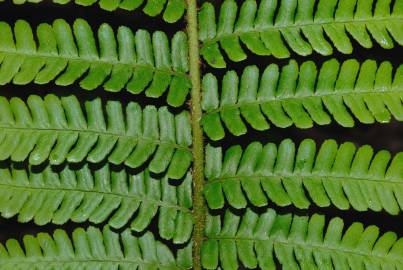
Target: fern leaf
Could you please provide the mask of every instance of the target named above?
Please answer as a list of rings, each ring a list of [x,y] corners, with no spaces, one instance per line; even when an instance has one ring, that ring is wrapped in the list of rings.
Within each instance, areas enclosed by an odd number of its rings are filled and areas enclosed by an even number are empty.
[[[13,31],[7,23],[0,21],[0,85],[4,85],[12,81],[14,84],[23,85],[33,82],[37,84],[44,84],[54,80],[57,85],[70,85],[79,80],[82,89],[91,90],[101,86],[108,91],[116,92],[125,89],[134,95],[144,91],[146,96],[154,98],[160,97],[167,91],[167,102],[173,106],[181,106],[185,101],[191,85],[188,75],[187,38],[183,32],[177,32],[172,39],[172,44],[170,49],[168,38],[163,32],[157,31],[151,36],[149,32],[139,29],[135,34],[128,28],[123,26],[118,29],[116,37],[113,29],[107,24],[102,24],[98,30],[98,38],[96,39],[89,24],[84,19],[77,19],[72,28],[65,20],[57,19],[51,25],[43,23],[38,26],[34,37],[31,27],[26,21],[20,20],[16,22]]]
[[[190,122],[188,112],[183,112],[177,115],[171,114],[166,107],[157,108],[153,106],[146,106],[143,110],[137,103],[131,102],[124,109],[119,101],[109,101],[103,104],[99,98],[85,102],[85,111],[75,96],[71,96],[59,98],[54,95],[48,95],[43,99],[38,96],[32,95],[25,102],[19,98],[14,97],[9,100],[0,96],[0,160],[5,160],[9,158],[13,161],[19,162],[28,159],[31,164],[38,165],[49,159],[50,164],[60,164],[65,161],[76,163],[85,160],[95,163],[108,159],[113,164],[124,164],[132,168],[140,167],[150,159],[149,167],[151,172],[160,173],[167,171],[168,177],[178,179],[184,176],[191,163],[192,155],[189,147],[192,142]]]
[[[138,174],[134,174],[122,169],[110,169],[107,164],[98,169],[91,169],[87,166],[77,169],[66,167],[60,171],[47,167],[39,172],[12,167],[0,169],[0,212],[3,217],[8,218],[18,215],[18,222],[28,222],[32,220],[39,225],[44,225],[49,223],[64,224],[70,220],[77,223],[88,221],[95,224],[106,222],[113,228],[119,229],[129,224],[131,229],[140,232],[146,229],[150,224],[154,217],[158,215],[158,226],[161,237],[167,240],[171,240],[175,243],[183,243],[189,240],[192,230],[192,217],[190,209],[192,205],[191,190],[191,175],[187,174],[185,181],[178,186],[171,185],[166,177],[160,180],[154,179],[147,170]]]
[[[305,56],[316,52],[323,55],[329,55],[333,53],[333,46],[338,51],[345,54],[351,54],[353,50],[351,39],[356,41],[365,48],[372,48],[374,41],[385,49],[394,48],[394,42],[403,45],[403,1],[392,1],[396,3],[391,8],[391,1],[377,0],[373,1],[317,0],[281,0],[263,0],[258,4],[256,0],[249,0],[243,1],[239,11],[235,0],[225,0],[221,6],[217,24],[214,6],[209,2],[204,3],[199,14],[199,38],[202,43],[201,54],[210,65],[217,68],[223,68],[227,65],[220,46],[231,61],[239,62],[247,58],[247,55],[242,47],[241,43],[251,52],[258,55],[272,55],[278,58],[285,58],[290,57],[290,51]]]
[[[378,211],[385,210],[391,214],[398,215],[403,208],[403,152],[399,153],[392,158],[389,152],[383,150],[375,153],[368,144],[357,149],[351,142],[344,143],[339,146],[334,140],[327,140],[320,146],[317,152],[315,142],[309,139],[302,141],[297,150],[294,143],[286,138],[278,147],[272,143],[264,145],[258,142],[253,142],[243,152],[241,146],[233,146],[226,151],[222,160],[222,149],[208,146],[206,152],[206,166],[205,173],[208,180],[204,192],[209,208],[216,209],[224,207],[225,199],[234,208],[245,208],[249,202],[255,206],[263,206],[268,204],[268,199],[280,206],[294,205],[299,208],[306,209],[313,203],[318,206],[325,207],[332,205],[344,210],[351,207],[359,211]]]
[[[391,63],[385,61],[378,65],[374,60],[367,60],[361,64],[356,60],[348,60],[340,64],[336,59],[331,59],[323,64],[318,72],[315,64],[311,60],[299,65],[293,60],[280,69],[276,64],[269,65],[260,76],[257,66],[249,66],[243,72],[241,78],[233,71],[226,72],[221,87],[221,98],[218,97],[218,83],[216,77],[208,73],[203,80],[203,101],[202,106],[205,113],[202,120],[203,127],[208,137],[214,140],[222,139],[225,135],[223,123],[231,134],[238,136],[247,133],[246,121],[254,130],[265,130],[269,128],[269,121],[276,126],[282,128],[294,125],[299,128],[311,128],[313,124],[324,125],[331,123],[332,118],[339,124],[345,127],[354,127],[354,116],[359,122],[368,124],[376,122],[385,123],[391,121],[391,115],[399,121],[403,121],[403,65],[399,66],[394,72]]]
[[[367,227],[360,223],[356,222],[344,230],[343,220],[338,217],[331,219],[327,225],[324,216],[315,214],[310,217],[306,216],[278,215],[274,210],[270,209],[263,214],[259,215],[248,209],[242,218],[227,211],[221,225],[220,216],[208,216],[205,233],[207,238],[202,247],[202,263],[205,269],[218,269],[219,263],[222,270],[238,270],[238,260],[245,268],[252,269],[258,268],[266,270],[277,269],[275,260],[278,260],[284,270],[293,269],[307,269],[312,270],[321,269],[403,269],[402,253],[403,249],[403,238],[398,238],[394,232],[387,232],[381,235],[378,227],[372,225]]]
[[[101,9],[109,11],[114,11],[120,9],[131,11],[142,8],[144,13],[152,17],[159,16],[157,15],[163,14],[163,20],[169,23],[174,23],[182,18],[186,9],[186,5],[185,0],[51,0],[56,4],[65,5],[73,2],[78,5],[85,6],[91,6],[97,3]],[[24,4],[28,2],[31,4],[35,4],[43,2],[43,0],[12,0],[13,3],[19,5]],[[0,0],[1,2],[5,0]]]
[[[164,244],[156,240],[153,235],[149,232],[140,237],[134,237],[128,229],[120,234],[111,231],[108,227],[104,227],[102,231],[98,228],[90,227],[87,229],[79,228],[74,230],[70,237],[64,230],[58,229],[51,236],[47,233],[39,233],[36,237],[29,235],[24,236],[22,246],[17,240],[13,239],[8,240],[4,245],[0,243],[0,257],[1,269],[19,269],[23,270],[34,269],[153,269],[178,270],[191,268],[191,245],[178,251],[176,258],[171,250]]]

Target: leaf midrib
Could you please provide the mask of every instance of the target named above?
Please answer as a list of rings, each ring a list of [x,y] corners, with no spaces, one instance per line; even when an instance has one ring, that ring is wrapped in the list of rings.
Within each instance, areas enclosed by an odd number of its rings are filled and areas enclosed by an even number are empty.
[[[350,180],[372,182],[395,185],[402,185],[403,189],[403,181],[396,180],[390,179],[385,180],[377,178],[369,178],[371,177],[366,178],[347,175],[343,176],[337,175],[331,175],[330,173],[327,175],[311,173],[312,174],[300,174],[296,173],[288,174],[274,173],[270,175],[243,175],[229,176],[219,177],[208,180],[207,185],[217,182],[234,181],[239,181],[243,178],[254,180],[261,180],[267,178],[268,181],[270,178],[274,178],[276,177],[282,180],[286,178],[302,178],[304,182],[306,178],[309,179],[314,177],[323,178],[322,182],[327,181],[323,179],[335,179],[341,181],[345,180],[347,178]]]
[[[315,93],[294,94],[294,96],[276,96],[269,98],[271,99],[267,98],[260,100],[244,102],[239,102],[235,104],[226,105],[222,105],[218,108],[213,110],[207,110],[203,115],[204,118],[207,115],[221,112],[227,110],[235,109],[247,106],[259,105],[259,106],[263,105],[267,103],[278,102],[297,101],[301,102],[303,99],[318,98],[322,99],[328,97],[342,97],[356,95],[354,96],[361,95],[373,95],[396,94],[403,93],[403,88],[400,90],[392,90],[393,87],[390,87],[391,89],[379,91],[381,90],[361,91],[353,89],[348,89],[348,91],[343,91],[328,93]]]
[[[133,69],[142,67],[150,69],[154,71],[155,74],[157,72],[162,73],[166,73],[176,77],[182,77],[189,78],[189,76],[186,72],[175,71],[169,68],[158,68],[153,65],[148,64],[130,63],[124,62],[117,60],[107,60],[100,58],[94,59],[86,58],[78,56],[64,56],[59,54],[53,55],[55,54],[51,54],[36,52],[30,53],[22,51],[17,49],[13,50],[5,50],[3,47],[0,51],[0,54],[16,55],[17,56],[31,58],[44,58],[45,62],[48,59],[56,59],[63,60],[67,62],[74,61],[84,62],[88,63],[89,69],[92,65],[97,64],[112,65],[110,66],[121,65],[126,66]],[[63,73],[62,70],[56,77]]]
[[[137,143],[143,141],[148,142],[155,143],[159,145],[166,146],[191,152],[190,148],[186,146],[178,144],[163,140],[155,139],[147,137],[141,136],[132,136],[124,134],[121,134],[104,131],[94,130],[88,129],[84,130],[76,129],[66,129],[44,128],[20,127],[16,127],[0,126],[0,130],[4,129],[5,130],[15,131],[36,132],[40,132],[49,133],[53,132],[68,133],[81,133],[90,134],[98,136],[108,136],[120,138],[127,138],[131,139]]]
[[[201,259],[203,237],[207,206],[203,194],[203,188],[205,183],[204,172],[204,140],[203,129],[201,123],[203,115],[203,111],[201,105],[202,101],[201,80],[201,60],[199,48],[198,29],[198,0],[186,0],[187,6],[187,27],[189,50],[189,71],[192,84],[190,106],[192,133],[192,140],[193,168],[192,172],[193,178],[193,214],[194,224],[192,237],[193,249],[192,269],[197,270],[202,270]]]
[[[380,23],[384,22],[384,23],[392,21],[399,21],[403,19],[403,18],[399,16],[394,16],[393,14],[389,17],[372,17],[368,19],[346,20],[339,21],[333,20],[335,21],[319,22],[315,23],[315,21],[308,23],[281,25],[277,25],[273,24],[265,27],[259,28],[261,29],[251,28],[254,30],[236,30],[231,33],[222,34],[218,34],[218,32],[214,38],[209,38],[203,41],[202,42],[202,47],[208,46],[215,43],[220,41],[222,39],[232,37],[237,37],[239,38],[242,34],[251,33],[259,34],[263,32],[274,30],[282,30],[293,29],[297,28],[298,29],[306,27],[316,26],[320,26],[322,28],[327,25],[337,25],[344,24],[342,25],[351,24],[361,24]]]
[[[96,194],[100,196],[105,196],[122,198],[126,198],[137,201],[142,202],[149,203],[163,207],[176,209],[185,212],[191,212],[191,210],[185,207],[178,205],[168,203],[161,200],[157,200],[151,199],[145,196],[141,196],[129,194],[124,194],[116,192],[111,192],[101,191],[93,189],[89,190],[77,188],[59,187],[37,187],[22,185],[16,185],[5,183],[0,183],[0,190],[1,187],[18,189],[27,190],[41,191],[48,192],[52,192],[56,191],[61,192],[79,193]]]
[[[124,264],[135,265],[133,266],[139,265],[150,266],[150,267],[157,266],[159,270],[162,266],[165,269],[173,269],[171,270],[179,269],[186,270],[187,268],[179,266],[172,266],[164,265],[159,263],[149,262],[143,260],[137,259],[138,260],[124,258],[119,260],[115,259],[104,260],[100,259],[89,259],[75,258],[60,260],[52,260],[48,258],[39,259],[27,258],[28,257],[22,258],[18,257],[18,258],[6,259],[2,258],[3,263],[10,265],[10,264],[15,265],[28,265],[32,266],[32,264],[38,265],[45,264],[54,264],[58,265],[59,264],[63,265],[70,264],[81,264],[85,263],[90,264],[116,264],[120,265]],[[7,263],[3,261],[8,261]]]
[[[291,240],[287,239],[289,241],[279,239],[278,237],[273,237],[273,239],[258,239],[242,237],[217,236],[215,237],[208,237],[205,239],[216,240],[231,240],[237,242],[247,241],[252,242],[261,242],[266,243],[266,242],[270,245],[274,245],[276,244],[293,247],[293,249],[297,248],[306,249],[317,250],[326,250],[329,252],[346,253],[352,255],[372,258],[376,258],[382,261],[388,259],[397,263],[399,262],[399,259],[392,256],[383,256],[376,254],[370,253],[372,254],[357,251],[353,250],[346,249],[342,247],[337,248],[326,245],[317,245],[309,243],[296,241]]]

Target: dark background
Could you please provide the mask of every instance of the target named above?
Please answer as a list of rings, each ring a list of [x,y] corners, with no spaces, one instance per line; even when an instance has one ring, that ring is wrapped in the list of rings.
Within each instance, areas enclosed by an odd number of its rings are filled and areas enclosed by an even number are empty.
[[[11,4],[9,0],[4,3],[0,3],[0,20],[12,24],[19,19],[24,19],[28,21],[34,30],[39,23],[45,22],[50,23],[55,19],[62,18],[71,23],[77,18],[85,18],[95,30],[102,23],[106,22],[110,24],[116,29],[121,25],[125,25],[134,30],[141,28],[151,30],[162,30],[170,36],[178,30],[186,30],[184,21],[170,25],[162,22],[161,17],[153,18],[148,17],[139,11],[131,12],[119,10],[111,13],[101,9],[96,5],[89,7],[83,7],[72,4],[62,5],[53,4],[48,1],[38,4],[26,4],[19,6]],[[272,127],[269,131],[261,132],[251,131],[247,135],[239,137],[228,136],[226,141],[218,142],[225,147],[235,144],[247,145],[253,140],[278,142],[285,138],[292,138],[296,143],[305,138],[312,138],[318,143],[330,138],[335,139],[340,143],[346,141],[354,141],[357,145],[370,144],[377,150],[385,149],[395,153],[403,151],[403,131],[402,124],[394,121],[388,124],[379,124],[367,125],[357,124],[355,128],[343,128],[335,124],[303,130],[292,127],[284,129]],[[109,93],[99,89],[92,91],[81,90],[77,85],[66,87],[61,87],[51,84],[42,86],[32,84],[25,86],[6,85],[0,87],[1,95],[26,97],[31,94],[35,94],[43,96],[49,93],[60,95],[74,94],[81,97],[82,101],[98,97],[107,100],[135,101],[160,106],[164,105],[165,98],[154,100],[141,95],[135,96],[128,94],[123,91],[119,93]],[[383,212],[379,213],[370,212],[344,211],[333,208],[320,208],[312,207],[308,210],[298,210],[293,207],[279,207],[270,205],[279,212],[292,212],[302,214],[323,213],[328,217],[339,216],[345,220],[346,224],[350,224],[355,221],[360,221],[367,225],[374,224],[378,225],[382,231],[393,230],[403,237],[403,215],[391,216]],[[402,48],[397,46],[391,50],[385,50],[376,45],[371,49],[364,49],[354,42],[354,55],[344,55],[336,53],[330,57],[315,55],[303,58],[294,54],[291,56],[300,63],[308,59],[314,60],[318,64],[333,57],[341,60],[353,57],[360,60],[373,59],[380,61],[391,61],[395,67],[401,64],[403,53]],[[61,226],[49,225],[40,227],[32,223],[22,224],[16,223],[16,218],[8,219],[0,219],[0,243],[9,238],[15,238],[20,239],[25,233],[34,233],[42,231],[52,231]],[[239,63],[229,63],[229,69],[233,69],[239,72],[246,66],[254,64],[261,68],[273,62],[285,65],[289,60],[280,60],[269,57],[257,57],[251,55],[246,61]],[[224,70],[214,70],[202,64],[204,73],[213,72],[220,77],[224,74]],[[69,231],[78,226],[85,226],[89,224],[79,224],[69,223],[61,227]],[[186,105],[180,109],[186,109]],[[223,1],[214,1],[218,3]]]

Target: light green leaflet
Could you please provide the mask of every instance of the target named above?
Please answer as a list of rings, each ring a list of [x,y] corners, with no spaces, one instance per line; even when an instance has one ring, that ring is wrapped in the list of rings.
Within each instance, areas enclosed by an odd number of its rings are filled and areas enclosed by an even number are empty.
[[[12,82],[19,85],[25,85],[29,83],[43,84],[55,81],[56,85],[68,86],[79,80],[82,88],[88,90],[93,90],[101,86],[107,91],[116,92],[126,90],[134,94],[144,92],[146,96],[154,98],[161,97],[167,91],[167,102],[172,106],[179,106],[184,103],[191,87],[190,81],[188,77],[187,38],[183,32],[178,32],[173,36],[170,47],[168,37],[162,31],[156,31],[151,35],[145,30],[137,30],[135,34],[127,27],[121,26],[117,31],[116,36],[112,27],[105,23],[99,27],[96,38],[89,24],[84,19],[77,19],[72,26],[62,19],[57,19],[50,25],[42,22],[37,28],[35,37],[32,28],[26,21],[20,20],[16,22],[13,31],[10,25],[0,21],[0,86]]]
[[[76,97],[72,96],[59,98],[54,95],[48,95],[44,98],[32,94],[25,103],[22,99],[14,97],[9,100],[0,96],[0,160],[9,159],[18,162],[28,159],[31,164],[39,165],[48,160],[52,164],[57,165],[67,161],[71,163],[77,163],[85,160],[95,164],[106,159],[113,164],[123,164],[132,168],[137,168],[149,161],[150,172],[159,173],[166,172],[170,178],[178,179],[183,177],[191,164],[192,156],[189,148],[192,142],[189,116],[186,111],[176,115],[171,114],[166,107],[157,108],[153,106],[146,106],[143,110],[136,102],[129,102],[125,108],[117,101],[109,101],[105,104],[98,98],[84,103],[85,111]]]
[[[4,245],[0,244],[0,258],[2,270],[23,269],[39,269],[43,270],[58,269],[119,269],[127,270],[132,269],[152,269],[175,270],[189,269],[191,266],[191,246],[180,250],[176,256],[171,252],[167,246],[160,242],[155,240],[154,236],[149,232],[140,237],[133,236],[129,230],[125,230],[121,235],[111,231],[108,227],[104,227],[102,231],[94,227],[90,227],[86,230],[80,228],[76,229],[70,237],[64,230],[56,230],[52,236],[46,233],[40,233],[35,237],[28,235],[23,238],[24,246],[23,247],[14,239],[8,240]]]
[[[366,223],[384,224],[377,217],[399,218],[403,209],[403,155],[398,143],[390,151],[377,149],[378,144],[360,146],[360,140],[342,142],[320,136],[314,140],[303,138],[310,130],[287,139],[279,138],[290,127],[294,130],[337,125],[348,133],[354,126],[403,122],[403,66],[399,57],[403,39],[403,0],[52,0],[56,5],[43,0],[6,0],[18,4],[28,4],[21,8],[5,3],[0,5],[20,15],[21,20],[0,22],[0,87],[11,84],[23,86],[4,89],[0,101],[0,215],[10,222],[28,223],[27,228],[45,232],[49,226],[64,228],[51,234],[42,233],[0,243],[0,270],[204,270],[277,269],[294,270],[403,270],[403,240],[396,226],[394,233]],[[50,22],[47,14],[33,14],[37,19],[26,22],[21,14],[32,8],[36,11],[48,10],[48,4],[60,18]],[[363,216],[374,217],[370,222],[359,223]],[[103,18],[119,18],[115,21],[98,22]],[[337,213],[349,216],[343,222]],[[326,218],[313,212],[330,214]],[[124,20],[128,26],[115,25]],[[370,54],[380,52],[374,59]]]

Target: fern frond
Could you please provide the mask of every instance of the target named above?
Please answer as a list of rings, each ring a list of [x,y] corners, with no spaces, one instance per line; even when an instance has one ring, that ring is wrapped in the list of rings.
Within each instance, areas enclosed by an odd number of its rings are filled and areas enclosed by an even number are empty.
[[[188,75],[187,38],[185,33],[177,32],[172,39],[172,44],[170,49],[168,37],[161,31],[154,32],[152,36],[145,30],[139,30],[134,34],[129,28],[121,26],[118,30],[116,36],[112,27],[107,24],[102,24],[98,30],[98,38],[96,39],[89,24],[84,19],[77,19],[72,27],[64,20],[58,19],[51,25],[44,23],[39,25],[34,36],[31,27],[26,21],[20,20],[16,22],[13,31],[8,23],[0,22],[0,86],[12,82],[19,85],[25,85],[32,82],[39,84],[44,84],[54,80],[57,85],[70,85],[79,80],[82,88],[89,90],[102,86],[105,90],[115,92],[124,89],[135,95],[144,91],[146,96],[156,98],[160,97],[167,91],[167,101],[171,106],[181,106],[185,101],[191,85]]]
[[[0,259],[1,269],[15,269],[26,270],[39,269],[43,270],[50,269],[150,269],[181,270],[192,268],[191,245],[178,251],[176,257],[170,249],[164,244],[156,240],[150,231],[140,237],[134,237],[128,229],[120,234],[111,231],[108,227],[104,227],[102,231],[98,228],[90,227],[87,229],[79,228],[74,230],[71,237],[64,230],[58,229],[51,236],[47,233],[39,233],[36,237],[29,235],[24,236],[22,246],[17,240],[13,239],[8,240],[4,245],[0,243]]]
[[[29,162],[34,165],[41,164],[49,158],[50,164],[60,164],[66,161],[76,163],[85,160],[94,163],[107,159],[114,164],[125,164],[133,169],[139,167],[150,159],[149,170],[155,173],[161,173],[167,170],[168,177],[178,179],[185,175],[191,163],[192,155],[189,147],[192,142],[190,120],[187,111],[176,115],[171,114],[166,107],[157,108],[153,106],[146,106],[143,110],[137,103],[131,102],[124,109],[119,101],[109,101],[103,104],[99,98],[85,102],[85,111],[75,96],[71,96],[59,98],[54,95],[48,95],[43,99],[38,96],[32,95],[25,102],[19,98],[14,97],[9,100],[0,96],[0,160],[24,161],[29,158]]]
[[[138,9],[143,7],[143,12],[149,16],[154,17],[163,14],[163,18],[166,22],[171,23],[176,22],[182,18],[186,9],[185,0],[51,0],[56,4],[65,5],[73,2],[78,5],[85,6],[91,6],[97,3],[100,8],[108,11],[112,11],[120,9],[131,11]],[[24,4],[28,2],[32,4],[36,4],[41,2],[44,0],[12,0],[13,3],[19,5]],[[6,0],[0,0],[1,2]]]
[[[190,209],[192,207],[191,188],[192,181],[190,172],[179,186],[170,185],[167,176],[160,180],[153,178],[148,170],[137,174],[130,173],[123,169],[115,170],[106,165],[98,169],[91,169],[87,166],[77,169],[66,167],[60,171],[47,167],[39,172],[12,167],[0,169],[0,212],[3,217],[8,218],[18,215],[18,222],[28,222],[32,220],[39,225],[44,225],[49,223],[64,224],[70,220],[77,223],[88,221],[95,224],[106,222],[113,228],[119,229],[129,224],[131,229],[140,232],[146,229],[150,224],[153,218],[158,215],[158,227],[161,237],[167,240],[171,240],[175,243],[183,243],[189,240],[192,230],[192,217]]]
[[[395,1],[392,8],[390,0],[365,0],[361,1],[327,0],[281,0],[262,0],[258,7],[257,0],[249,0],[243,1],[238,14],[238,6],[235,0],[225,0],[221,6],[217,24],[214,6],[209,2],[204,3],[199,14],[199,38],[202,43],[201,54],[210,65],[217,68],[223,68],[227,65],[220,48],[225,52],[231,61],[239,62],[247,58],[241,43],[253,53],[259,55],[272,55],[278,58],[286,58],[290,56],[290,50],[300,55],[306,56],[316,52],[323,55],[329,55],[333,53],[333,46],[337,51],[347,54],[351,54],[353,50],[351,39],[356,41],[365,48],[372,48],[374,41],[384,48],[389,49],[394,47],[394,41],[400,45],[403,45],[403,1]]]
[[[336,59],[331,59],[323,64],[318,72],[315,64],[311,60],[299,65],[293,60],[280,69],[276,64],[269,65],[260,76],[257,66],[249,66],[243,72],[241,78],[233,71],[227,72],[223,79],[219,98],[218,83],[216,77],[208,73],[203,79],[203,99],[202,106],[205,113],[202,120],[203,127],[208,137],[214,140],[222,139],[225,135],[223,123],[232,134],[238,136],[246,133],[248,128],[245,123],[249,123],[252,128],[258,130],[264,130],[269,129],[269,119],[275,126],[284,128],[293,125],[299,128],[311,128],[314,123],[320,125],[327,125],[334,119],[337,123],[345,127],[354,127],[354,116],[359,122],[368,124],[376,121],[383,123],[389,122],[392,116],[398,120],[403,122],[403,64],[394,71],[390,62],[385,61],[378,65],[374,60],[367,60],[361,64],[356,60],[348,60],[340,64]]]
[[[372,225],[365,228],[361,223],[356,222],[344,230],[343,220],[339,218],[332,218],[327,225],[324,216],[315,214],[310,217],[306,216],[278,215],[275,211],[270,209],[263,214],[259,215],[248,209],[244,216],[240,217],[227,211],[221,225],[220,216],[207,216],[206,232],[207,239],[202,246],[202,263],[205,269],[218,269],[218,264],[225,270],[239,269],[238,260],[245,268],[252,269],[257,268],[267,270],[277,269],[275,260],[278,260],[284,270],[293,269],[325,270],[340,269],[403,269],[403,238],[398,238],[394,232],[387,232],[381,235],[378,227]]]
[[[378,211],[385,210],[391,214],[399,214],[403,208],[403,152],[399,153],[392,158],[390,153],[384,150],[374,153],[372,147],[366,145],[357,149],[354,144],[349,142],[339,145],[333,140],[326,140],[317,152],[315,142],[308,139],[301,142],[297,150],[292,140],[286,139],[280,143],[279,147],[272,143],[264,145],[258,142],[251,143],[244,152],[240,146],[233,146],[226,151],[222,159],[222,148],[207,147],[205,176],[208,180],[205,187],[205,197],[210,208],[216,209],[224,207],[225,200],[234,208],[245,208],[249,202],[255,206],[263,206],[268,204],[268,199],[280,206],[294,205],[299,208],[308,208],[313,203],[321,207],[333,205],[340,209],[349,209],[351,205],[357,211]]]

